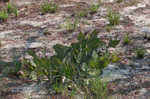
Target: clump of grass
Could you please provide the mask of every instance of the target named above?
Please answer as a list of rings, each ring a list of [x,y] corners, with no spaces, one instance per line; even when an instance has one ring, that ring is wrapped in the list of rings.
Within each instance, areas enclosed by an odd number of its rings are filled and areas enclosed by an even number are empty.
[[[145,53],[146,53],[145,49],[141,48],[140,48],[136,50],[136,54],[137,58],[141,58],[139,59],[144,58]]]
[[[117,3],[120,3],[124,1],[125,0],[117,0]]]
[[[112,58],[112,63],[114,63],[120,61],[120,57],[118,57],[118,55],[114,53],[115,54],[112,54],[111,60]]]
[[[13,7],[9,2],[6,7],[6,9],[9,14],[13,12]]]
[[[137,4],[138,2],[139,4],[139,0],[132,0],[130,1],[125,3],[125,6],[132,6]]]
[[[7,13],[9,14],[13,13],[17,18],[18,15],[18,9],[14,6],[12,4],[8,3],[6,7]]]
[[[0,0],[4,2],[9,2],[11,0]]]
[[[42,14],[51,13],[55,13],[58,7],[57,4],[49,2],[46,2],[41,5],[41,10]]]
[[[119,25],[120,23],[120,15],[118,13],[114,12],[111,10],[109,10],[108,13],[107,17],[109,21],[109,24],[114,26],[115,25]]]
[[[97,79],[102,72],[103,68],[105,68],[111,61],[111,56],[109,52],[107,50],[108,46],[102,41],[97,37],[98,32],[94,31],[91,33],[87,33],[89,34],[85,35],[81,32],[78,36],[78,42],[74,43],[73,42],[70,46],[66,46],[58,44],[57,44],[53,47],[55,51],[56,54],[50,57],[44,56],[45,55],[43,52],[43,57],[40,57],[33,52],[29,52],[29,56],[30,54],[32,56],[32,60],[30,60],[24,59],[23,63],[25,67],[23,69],[24,73],[26,70],[26,77],[30,77],[33,75],[35,75],[38,81],[41,81],[46,78],[50,86],[49,86],[52,91],[50,91],[52,95],[53,94],[60,94],[67,93],[67,92],[72,94],[75,93],[82,93],[87,96],[88,95],[90,99],[108,99],[107,96],[108,96],[107,91],[107,84],[102,82],[100,79]],[[105,51],[99,50],[97,50],[103,47]],[[86,96],[85,99],[89,99]]]
[[[50,35],[51,33],[47,30],[49,29],[44,29],[43,34],[46,35]]]
[[[6,21],[8,19],[9,15],[13,13],[13,15],[14,13],[17,18],[18,14],[18,9],[9,3],[8,3],[5,8],[1,9],[0,12],[0,21]]]
[[[75,20],[68,18],[65,20],[65,27],[67,31],[71,32],[75,30],[76,29],[79,22],[78,18],[73,19]]]
[[[94,4],[90,6],[92,7],[89,8],[89,12],[90,14],[94,14],[97,13],[98,9],[99,9],[99,5],[98,4]]]
[[[116,47],[119,43],[120,41],[116,39],[113,40],[112,38],[109,42],[109,47]]]
[[[19,15],[18,9],[16,8],[14,8],[13,11],[13,12],[17,18],[18,14]]]
[[[6,21],[8,18],[8,14],[6,10],[4,9],[0,11],[0,21]]]
[[[76,15],[81,18],[82,17],[87,17],[88,15],[88,11],[86,10],[81,10],[83,11],[78,11],[80,12]]]
[[[106,29],[107,32],[109,32],[114,28],[112,26],[108,25],[107,25],[105,29]]]
[[[88,89],[87,87],[88,91],[87,89],[87,94],[85,95],[85,99],[108,99],[109,98],[108,94],[107,83],[102,81],[101,79],[97,78],[95,79],[89,80]]]
[[[18,76],[18,73],[21,68],[22,63],[21,62],[20,60],[14,60],[11,64],[7,64],[9,65],[5,67],[2,72],[4,73],[2,74],[13,75]]]
[[[131,40],[128,35],[126,35],[123,41],[123,45],[129,45],[131,42]]]

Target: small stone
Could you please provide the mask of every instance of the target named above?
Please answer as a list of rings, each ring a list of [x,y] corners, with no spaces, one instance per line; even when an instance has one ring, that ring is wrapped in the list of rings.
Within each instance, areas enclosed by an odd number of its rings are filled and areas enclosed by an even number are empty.
[[[145,37],[146,36],[150,37],[150,28],[148,27],[143,27],[141,30],[141,32],[145,33]]]
[[[23,25],[29,25],[35,27],[39,27],[43,25],[43,22],[39,22],[35,21],[23,20],[25,21],[21,21],[20,24],[21,25],[25,26]]]
[[[38,48],[43,47],[43,44],[39,42],[34,42],[32,43],[27,43],[27,48],[33,49],[34,48]]]
[[[116,66],[113,64],[114,65],[110,64],[109,66],[104,69],[103,68],[103,72],[101,76],[103,80],[108,81],[113,81],[119,79],[127,78],[127,74],[131,73],[129,72],[129,68],[125,69],[122,69],[118,66]]]

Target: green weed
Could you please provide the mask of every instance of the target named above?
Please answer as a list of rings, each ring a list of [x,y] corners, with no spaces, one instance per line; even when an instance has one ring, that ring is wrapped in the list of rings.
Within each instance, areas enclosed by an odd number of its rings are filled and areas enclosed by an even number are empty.
[[[8,15],[7,11],[3,9],[3,10],[0,11],[0,20],[2,21],[6,21],[8,19]]]
[[[117,0],[117,3],[120,3],[124,1],[125,0]]]
[[[33,57],[33,61],[24,60],[25,67],[29,67],[26,69],[29,75],[33,75],[33,71],[37,77],[36,78],[43,80],[46,76],[49,81],[50,85],[54,87],[50,88],[56,91],[53,93],[62,93],[65,91],[63,90],[73,93],[71,92],[76,90],[80,91],[78,89],[82,90],[80,86],[84,86],[82,84],[86,82],[85,80],[90,78],[94,78],[100,75],[103,68],[107,66],[110,62],[111,58],[108,52],[104,52],[100,50],[97,49],[105,47],[105,43],[103,42],[98,38],[97,39],[97,34],[94,30],[94,32],[88,35],[85,35],[81,33],[78,36],[78,41],[77,43],[73,43],[70,47],[57,44],[53,47],[56,53],[54,56],[50,57],[38,57],[35,53],[31,52],[28,53]],[[95,82],[91,82],[91,84],[86,86],[92,86],[90,87],[94,89],[87,89],[92,91],[92,95],[97,93],[96,97],[101,97],[103,93],[96,92],[96,91],[101,90],[102,86],[100,85],[96,85],[99,86],[96,90],[95,85],[101,83],[96,81]],[[58,86],[58,85],[62,85],[63,86]],[[101,96],[98,95],[102,94],[101,95]],[[68,89],[69,86],[69,91]]]
[[[99,5],[98,4],[94,4],[90,6],[92,7],[89,8],[89,12],[90,14],[94,14],[97,13],[98,9],[99,9]]]
[[[106,29],[107,32],[109,32],[114,28],[112,26],[108,25],[107,25],[105,29]]]
[[[18,14],[19,15],[18,9],[16,8],[14,8],[13,11],[13,12],[17,18]]]
[[[83,10],[81,11],[76,15],[79,17],[87,17],[88,15],[88,11],[87,10]]]
[[[76,29],[79,22],[79,19],[78,18],[72,19],[68,18],[65,20],[65,24],[64,24],[67,31],[71,32],[75,30]]]
[[[41,5],[41,10],[42,14],[51,13],[55,13],[56,12],[58,7],[57,4],[49,2],[45,2],[45,3]]]
[[[85,99],[108,99],[109,95],[108,94],[107,83],[102,81],[100,78],[96,78],[96,79],[89,80],[89,84],[87,86],[89,87],[85,89],[88,89],[86,90],[87,92],[86,96],[85,94]]]
[[[120,41],[115,39],[116,40],[110,40],[109,43],[109,47],[116,47],[118,45]]]
[[[140,48],[136,50],[136,54],[137,58],[144,58],[144,56],[146,52],[143,48]]]
[[[8,14],[12,13],[13,11],[13,7],[9,2],[6,7]]]
[[[120,15],[117,13],[110,10],[108,13],[107,17],[111,26],[112,24],[114,26],[115,25],[119,25],[120,23]]]
[[[123,45],[128,45],[132,42],[131,41],[128,35],[126,35],[123,41]]]
[[[89,96],[90,98],[88,99],[100,99],[102,98],[107,99],[108,94],[107,93],[107,84],[102,82],[100,79],[96,79],[101,75],[103,68],[105,68],[111,61],[116,62],[117,60],[118,59],[114,56],[112,57],[109,52],[108,54],[107,48],[110,46],[106,46],[106,44],[98,38],[97,37],[97,33],[98,32],[94,31],[93,32],[86,35],[85,35],[81,32],[78,36],[78,42],[70,44],[72,45],[70,46],[66,46],[58,44],[54,45],[55,55],[54,55],[50,57],[45,56],[39,57],[35,52],[31,51],[27,52],[32,56],[32,60],[30,60],[24,59],[23,63],[25,67],[23,70],[27,73],[26,77],[30,77],[35,76],[36,80],[41,81],[45,79],[49,79],[46,81],[48,81],[50,89],[51,94],[64,94],[64,93],[70,96],[78,94],[81,92],[83,92],[85,96]],[[100,49],[104,49],[105,50],[100,50]],[[45,53],[42,54],[45,55]]]
[[[8,3],[6,7],[7,13],[9,14],[13,13],[16,17],[19,15],[18,10],[16,7],[9,3]]]
[[[119,58],[116,54],[112,54],[111,61],[112,59],[112,63],[114,63],[120,61],[120,56]]]

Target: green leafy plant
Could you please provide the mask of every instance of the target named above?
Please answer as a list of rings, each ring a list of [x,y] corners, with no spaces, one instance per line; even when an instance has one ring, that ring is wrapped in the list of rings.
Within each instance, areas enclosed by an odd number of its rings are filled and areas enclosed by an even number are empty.
[[[16,7],[13,9],[13,13],[14,13],[17,18],[19,14],[17,7],[16,9]]]
[[[114,53],[114,55],[113,53],[111,59],[112,63],[114,63],[120,61],[120,57],[118,57],[118,55]]]
[[[10,4],[9,2],[4,9],[3,7],[0,11],[0,21],[6,21],[11,13],[15,14],[16,18],[18,15],[18,9]]]
[[[109,47],[116,47],[118,45],[120,41],[116,39],[112,40],[112,38],[109,42]]]
[[[88,11],[87,10],[83,10],[81,11],[76,15],[79,17],[87,17],[88,15]]]
[[[6,7],[7,13],[10,14],[12,13],[15,14],[16,18],[18,15],[18,9],[10,3],[8,3]]]
[[[91,7],[89,9],[90,14],[93,14],[97,12],[99,8],[99,4],[95,4],[91,5]]]
[[[9,14],[13,12],[13,7],[9,2],[6,7],[7,11]]]
[[[145,49],[141,48],[140,48],[136,50],[136,54],[137,58],[143,58],[146,52]]]
[[[49,2],[46,2],[41,5],[41,10],[42,14],[51,13],[55,13],[58,8],[57,4]]]
[[[120,24],[120,15],[118,13],[114,12],[111,10],[109,10],[108,13],[107,17],[111,26],[112,24],[113,26],[116,25]]]
[[[51,33],[48,29],[44,29],[43,32],[44,35],[51,35]]]
[[[117,3],[120,3],[124,1],[125,0],[117,0]]]
[[[123,41],[123,44],[126,45],[130,44],[131,42],[131,41],[128,35],[126,35]]]
[[[86,93],[85,99],[108,99],[109,98],[108,94],[107,83],[102,81],[101,79],[98,78],[94,79],[89,80],[89,84],[87,86],[89,87],[85,89],[88,89],[86,90],[87,94]]]
[[[36,75],[37,80],[40,81],[46,79],[48,79],[48,83],[50,84],[51,94],[60,94],[68,92],[70,94],[74,93],[74,94],[82,92],[86,95],[87,95],[87,91],[88,89],[92,98],[89,99],[96,99],[93,97],[100,97],[105,96],[106,86],[101,83],[100,81],[95,79],[95,78],[99,77],[102,72],[102,69],[106,67],[111,61],[111,56],[107,50],[108,46],[102,41],[98,38],[97,37],[97,33],[98,32],[94,31],[93,32],[87,35],[85,35],[81,33],[78,35],[78,42],[70,44],[72,45],[70,46],[66,46],[58,44],[57,44],[53,47],[55,51],[56,54],[50,57],[43,56],[39,57],[36,53],[32,52],[29,51],[29,55],[31,55],[33,59],[31,60],[24,59],[23,63],[25,68],[23,69],[26,74],[27,77],[31,77],[32,74]],[[91,79],[94,80],[89,82],[91,83],[86,83]],[[97,92],[99,91],[103,91],[101,93]]]
[[[105,29],[106,29],[107,32],[109,32],[114,28],[112,26],[108,25],[107,25]]]
[[[18,61],[16,60],[14,61],[10,64],[4,68],[3,73],[7,75],[16,75],[17,76],[20,69],[21,69],[21,65],[22,65],[21,61]]]
[[[64,24],[67,31],[71,32],[75,30],[76,29],[79,22],[79,19],[78,18],[72,19],[68,18],[65,20],[65,24]]]
[[[3,9],[3,10],[0,11],[0,20],[3,21],[7,20],[8,16],[8,15],[7,11]]]

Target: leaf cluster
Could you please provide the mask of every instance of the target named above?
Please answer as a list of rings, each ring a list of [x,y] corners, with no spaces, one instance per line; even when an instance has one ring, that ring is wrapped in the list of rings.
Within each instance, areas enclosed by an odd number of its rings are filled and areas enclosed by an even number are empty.
[[[44,79],[48,79],[48,81],[54,94],[64,93],[69,91],[69,93],[76,92],[82,92],[82,90],[85,94],[88,93],[84,90],[88,84],[87,82],[89,79],[96,78],[102,73],[102,69],[106,67],[111,61],[111,59],[110,55],[107,50],[106,44],[98,38],[97,37],[97,32],[93,31],[91,34],[85,35],[81,33],[78,36],[78,42],[72,44],[68,47],[63,45],[57,44],[53,47],[55,51],[56,54],[50,57],[40,57],[35,54],[36,53],[30,52],[28,53],[33,57],[32,61],[30,60],[24,60],[24,64],[26,68],[29,77],[35,77],[30,75],[35,75],[37,80],[40,81]],[[95,85],[92,86],[95,88]],[[96,94],[98,93],[93,92]],[[94,82],[93,82],[93,83],[97,84]]]

